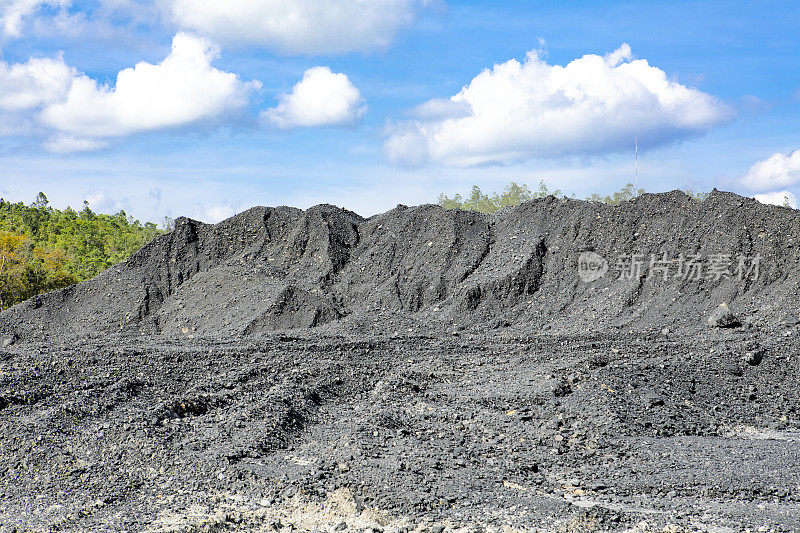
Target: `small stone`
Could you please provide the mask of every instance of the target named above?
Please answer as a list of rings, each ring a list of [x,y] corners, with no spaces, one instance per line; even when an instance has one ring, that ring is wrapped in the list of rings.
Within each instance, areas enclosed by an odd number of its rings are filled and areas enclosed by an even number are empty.
[[[721,303],[708,319],[708,326],[716,328],[728,328],[737,327],[742,324],[730,309],[726,303]]]
[[[649,408],[651,408],[665,405],[664,399],[657,394],[653,391],[648,391],[643,394],[642,398],[646,406]]]
[[[730,374],[737,377],[741,377],[743,374],[743,370],[740,365],[739,365],[735,363],[730,363],[726,365],[726,371]]]
[[[755,350],[753,351],[749,351],[742,356],[742,361],[746,364],[752,366],[756,366],[760,364],[763,359],[764,354],[763,350]]]
[[[347,527],[347,525],[345,521],[341,522],[334,527],[334,531],[338,532],[341,531],[345,530]]]

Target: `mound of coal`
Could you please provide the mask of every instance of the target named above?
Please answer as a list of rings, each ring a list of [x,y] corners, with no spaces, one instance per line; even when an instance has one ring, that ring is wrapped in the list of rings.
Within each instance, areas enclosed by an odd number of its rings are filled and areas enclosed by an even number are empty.
[[[177,219],[175,231],[154,240],[129,259],[88,282],[34,298],[0,315],[0,334],[28,341],[64,336],[115,332],[196,336],[254,334],[269,331],[323,326],[329,330],[390,330],[401,327],[441,330],[511,326],[530,333],[544,329],[566,332],[706,325],[709,314],[722,303],[727,303],[745,324],[796,321],[800,291],[800,212],[764,204],[730,193],[715,191],[702,203],[676,191],[662,194],[648,194],[619,206],[548,197],[489,215],[444,209],[431,205],[398,208],[368,219],[327,204],[308,209],[256,207],[213,226],[185,218]],[[678,269],[679,257],[727,258],[727,274],[663,278],[663,268]],[[608,273],[588,282],[579,276],[578,259],[587,251],[606,261]],[[737,260],[759,258],[759,271],[736,277]],[[615,275],[613,267],[624,260],[641,262],[641,269],[627,268],[630,275]]]

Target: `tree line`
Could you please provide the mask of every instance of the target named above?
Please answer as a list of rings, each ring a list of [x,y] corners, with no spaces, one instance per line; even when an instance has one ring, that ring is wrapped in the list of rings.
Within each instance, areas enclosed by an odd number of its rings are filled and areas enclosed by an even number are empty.
[[[497,211],[502,208],[516,206],[528,201],[549,196],[561,196],[562,192],[558,189],[550,191],[544,181],[540,181],[539,188],[533,191],[525,184],[520,185],[513,181],[500,193],[486,194],[475,184],[469,195],[463,198],[459,193],[451,197],[441,193],[438,198],[438,204],[447,209],[458,209],[475,211],[488,214]],[[633,184],[629,183],[620,190],[605,196],[597,194],[590,195],[586,200],[614,205],[618,205],[645,193],[645,189],[637,189]],[[694,193],[690,191],[684,191],[695,200],[702,201],[707,197],[709,193]]]
[[[151,222],[142,223],[122,211],[112,215],[94,213],[85,201],[82,210],[77,211],[69,207],[63,210],[53,208],[44,194],[40,192],[35,201],[28,205],[0,200],[0,311],[38,294],[65,287],[93,277],[112,265],[126,259],[133,253],[155,237],[171,230],[173,223],[168,218],[159,226]]]

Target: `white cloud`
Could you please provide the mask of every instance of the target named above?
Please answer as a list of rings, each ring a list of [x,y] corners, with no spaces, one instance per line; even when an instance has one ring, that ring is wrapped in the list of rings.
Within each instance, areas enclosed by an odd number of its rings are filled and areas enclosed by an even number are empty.
[[[196,205],[192,208],[190,216],[193,218],[209,224],[215,224],[233,216],[238,212],[235,209],[229,205],[220,204],[208,207]]]
[[[766,190],[778,187],[785,187],[800,183],[800,149],[786,154],[776,153],[766,159],[756,162],[750,169],[746,176],[741,179],[741,184],[752,190]]]
[[[62,9],[38,9],[25,29],[30,36],[38,38],[51,39],[56,36],[79,41],[83,43],[92,42],[97,46],[118,46],[122,43],[134,44],[138,41],[144,28],[156,28],[165,22],[163,0],[98,0],[92,3],[78,2],[73,6],[71,0],[49,0],[50,4],[58,4]]]
[[[411,110],[411,114],[417,118],[423,120],[429,120],[434,121],[467,117],[472,114],[470,104],[465,101],[454,101],[450,99],[433,99],[417,106]]]
[[[669,80],[664,72],[643,60],[634,60],[628,45],[624,43],[619,49],[605,56],[586,55],[564,66],[547,64],[537,51],[529,52],[523,63],[514,59],[485,70],[449,100],[452,110],[434,118],[423,118],[392,125],[385,146],[386,155],[392,161],[411,166],[434,162],[458,166],[509,162],[531,158],[555,158],[578,155],[591,155],[630,150],[637,135],[640,148],[651,148],[684,138],[700,135],[733,119],[734,111],[710,95]],[[418,108],[424,111],[448,111],[440,100],[434,100]]]
[[[0,61],[0,117],[9,117],[8,123],[15,124],[14,128],[0,127],[0,136],[18,135],[33,129],[38,122],[39,134],[50,134],[50,139],[43,144],[46,149],[58,153],[93,150],[107,146],[107,139],[140,132],[179,126],[221,117],[246,105],[252,92],[261,86],[259,81],[243,82],[236,74],[219,70],[210,65],[217,56],[217,47],[204,39],[180,33],[174,37],[170,54],[159,65],[143,62],[119,72],[114,86],[103,85],[65,64],[62,53],[52,58],[31,58],[26,63],[10,64]]]
[[[782,191],[778,191],[755,195],[755,199],[762,203],[767,204],[784,206],[788,204],[792,208],[797,209],[798,203],[796,195],[788,191],[784,190]]]
[[[121,211],[131,212],[130,198],[126,197],[121,200],[118,200],[112,197],[105,191],[95,191],[87,196],[85,199],[88,202],[90,209],[98,213],[115,214]]]
[[[44,148],[51,152],[59,154],[65,154],[79,152],[94,151],[108,147],[108,142],[101,140],[81,138],[77,138],[69,135],[56,134],[43,143]]]
[[[86,75],[76,76],[64,101],[50,105],[44,109],[41,115],[42,122],[65,136],[94,140],[192,123],[200,120],[213,118],[247,104],[249,92],[261,86],[258,82],[243,83],[236,74],[219,70],[211,66],[211,62],[217,55],[217,49],[206,40],[180,33],[174,36],[171,53],[158,65],[142,62],[118,73],[115,87],[102,86]]]
[[[278,106],[262,112],[262,118],[280,128],[312,127],[319,126],[355,126],[367,111],[363,98],[359,90],[353,85],[345,74],[334,73],[327,67],[315,67],[306,71],[302,79],[293,88],[291,92],[280,95]]]
[[[34,14],[43,7],[66,7],[71,4],[71,0],[0,0],[0,34],[6,38],[16,38],[21,36],[25,19]]]
[[[264,45],[285,53],[296,54],[331,54],[370,49],[385,49],[399,31],[413,22],[420,7],[425,4],[423,0],[171,0],[172,18],[180,27],[196,31],[220,42]]]
[[[216,223],[226,219],[236,214],[235,210],[229,206],[212,206],[206,210],[205,216],[205,220],[211,223]]]
[[[31,58],[26,63],[12,64],[0,62],[0,110],[7,111],[27,111],[45,105],[54,103],[66,97],[76,72],[63,61],[63,56],[60,55],[54,58]]]

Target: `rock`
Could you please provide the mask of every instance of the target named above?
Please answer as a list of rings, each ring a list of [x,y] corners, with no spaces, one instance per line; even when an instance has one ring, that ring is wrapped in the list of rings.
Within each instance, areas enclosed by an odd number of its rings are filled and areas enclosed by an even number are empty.
[[[746,352],[742,358],[742,362],[748,365],[752,366],[756,366],[760,364],[763,359],[764,354],[763,350],[758,349],[756,350]]]
[[[665,405],[664,399],[654,391],[648,390],[642,392],[642,400],[644,404],[647,408],[651,408]]]
[[[345,530],[347,527],[347,525],[345,521],[341,522],[334,527],[334,531],[338,532],[341,531]]]
[[[725,368],[728,373],[732,375],[737,377],[741,377],[743,374],[743,370],[740,365],[739,365],[735,363],[728,363]]]
[[[749,385],[748,390],[747,399],[750,401],[755,401],[757,398],[757,387],[754,385]]]
[[[730,309],[726,303],[721,303],[708,319],[708,326],[715,328],[728,328],[737,327],[742,324]]]
[[[14,344],[18,341],[18,337],[15,335],[11,335],[11,336],[3,340],[2,345],[5,349],[6,348]]]

